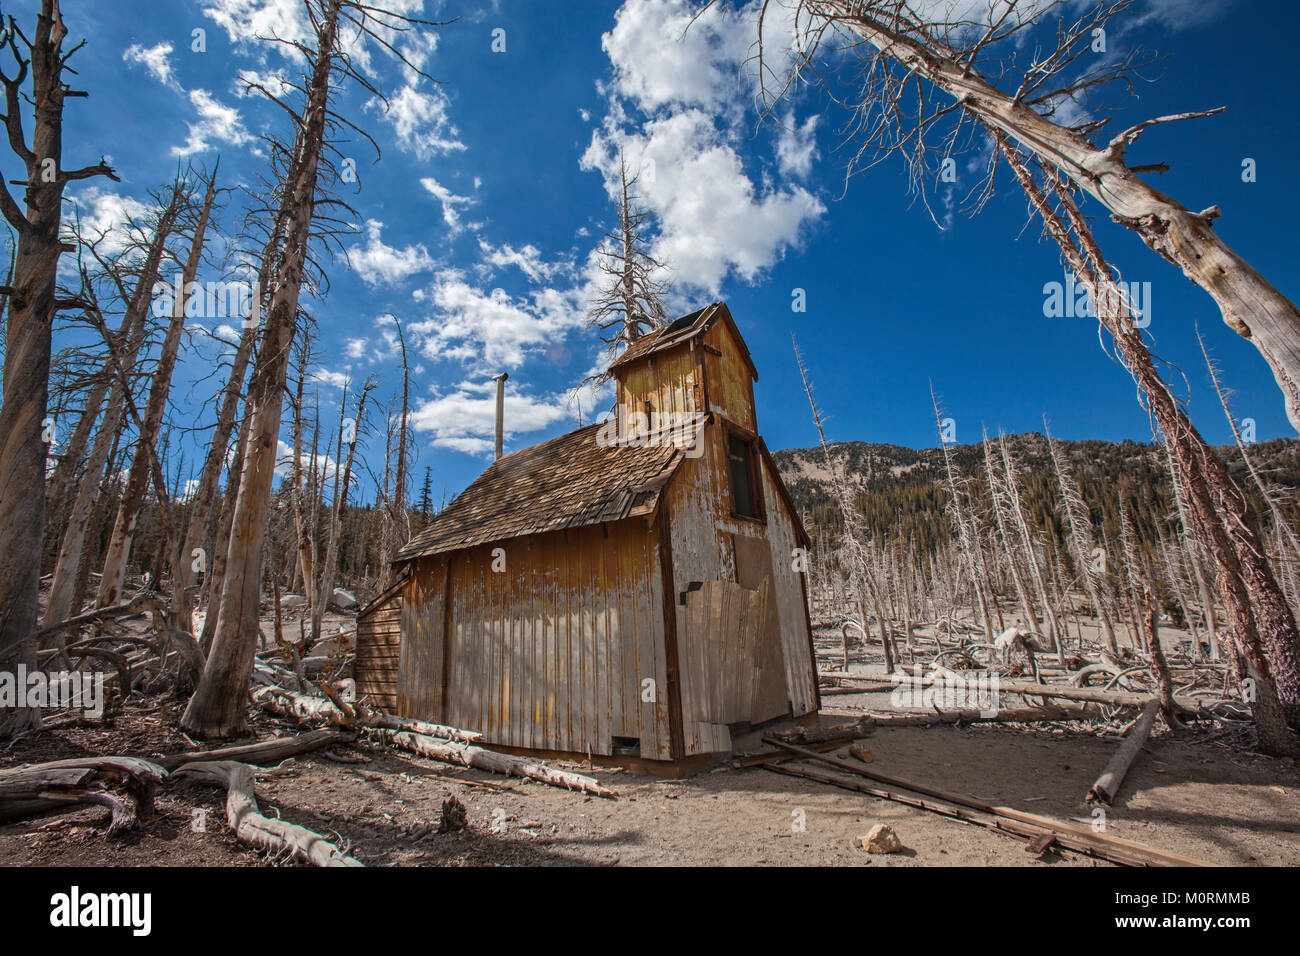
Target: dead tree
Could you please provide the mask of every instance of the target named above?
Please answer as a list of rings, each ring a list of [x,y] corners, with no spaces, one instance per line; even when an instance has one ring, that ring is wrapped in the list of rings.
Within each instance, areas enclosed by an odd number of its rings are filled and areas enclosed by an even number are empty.
[[[1010,515],[1019,532],[1026,565],[1038,593],[1058,661],[1064,663],[1061,628],[1051,602],[1037,556],[1033,539],[1023,512],[1011,454],[1004,435],[1000,435],[999,446],[1005,473],[1005,487]]]
[[[60,237],[64,188],[68,183],[100,176],[118,179],[106,162],[68,170],[63,163],[63,114],[66,98],[87,95],[64,82],[66,63],[81,44],[63,50],[67,32],[57,0],[43,0],[33,36],[29,41],[12,16],[0,37],[0,46],[7,46],[15,61],[15,73],[0,72],[5,98],[3,118],[10,146],[23,170],[24,202],[21,207],[5,184],[0,184],[0,211],[16,235],[12,280],[4,290],[8,300],[3,377],[3,403],[0,407],[0,653],[33,636],[37,626],[40,565],[44,528],[46,445],[44,435],[51,350],[51,329],[55,311],[68,305],[56,299],[56,279],[61,253],[67,249]],[[24,99],[32,107],[33,130],[29,141],[23,123]],[[23,89],[30,72],[30,95]]]
[[[1065,514],[1068,530],[1068,540],[1080,578],[1089,601],[1098,614],[1103,640],[1108,650],[1113,654],[1118,653],[1118,646],[1111,619],[1102,597],[1099,576],[1095,563],[1095,533],[1089,512],[1083,500],[1074,477],[1065,466],[1061,453],[1044,420],[1044,429],[1054,470],[1061,495],[1061,509]]]
[[[170,319],[152,378],[141,431],[139,435],[107,550],[96,605],[106,607],[118,603],[142,506],[155,462],[158,458],[156,445],[166,411],[172,378],[185,326],[187,305],[202,257],[207,229],[216,192],[215,170],[208,181],[192,234],[190,249],[182,271],[180,287],[172,290],[173,301]],[[190,185],[183,182],[173,186],[174,191],[185,196],[184,202],[188,205]],[[172,542],[166,550],[172,552],[177,542]]]
[[[598,331],[602,340],[612,349],[627,345],[647,332],[665,325],[667,318],[663,302],[669,291],[669,284],[659,276],[666,267],[646,250],[649,214],[638,205],[633,189],[639,177],[629,174],[626,159],[620,151],[620,190],[617,213],[619,222],[618,228],[608,232],[598,252],[600,272],[603,278],[587,312],[587,329]]]
[[[1109,335],[1126,370],[1131,374],[1147,404],[1154,423],[1169,448],[1190,505],[1197,534],[1216,564],[1216,577],[1229,619],[1238,657],[1253,686],[1252,706],[1262,751],[1274,754],[1300,754],[1300,743],[1288,725],[1300,704],[1300,648],[1295,619],[1270,569],[1256,517],[1248,496],[1231,480],[1221,459],[1204,441],[1157,372],[1128,303],[1076,205],[1060,179],[1049,173],[1047,180],[1058,205],[1052,207],[1024,159],[1000,134],[994,137],[1049,236],[1057,244],[1096,305],[1097,317]]]
[[[132,404],[131,381],[145,337],[153,289],[161,272],[166,247],[186,199],[181,191],[173,189],[165,193],[156,217],[134,285],[130,285],[129,250],[111,259],[98,250],[102,237],[85,245],[124,308],[122,332],[106,341],[105,373],[111,382],[106,408],[73,500],[54,569],[44,620],[46,626],[58,623],[80,610],[76,597],[79,574],[91,530],[98,526],[91,520],[97,506],[104,504],[99,492],[100,474],[127,418],[127,407]],[[82,283],[90,320],[102,327],[103,322],[92,280],[87,274]]]
[[[396,553],[410,539],[410,522],[407,498],[406,479],[409,466],[409,370],[404,333],[400,321],[394,317],[399,344],[402,367],[401,405],[395,428],[390,417],[389,424],[390,440],[395,430],[396,450],[391,439],[387,444],[388,455],[386,459],[384,491],[385,501],[381,531],[379,586],[382,591],[392,583],[392,560]],[[390,494],[390,476],[392,481]]]
[[[349,431],[344,418],[347,395],[346,386],[340,404],[340,424],[335,459],[336,465],[334,491],[330,507],[327,545],[317,606],[313,609],[312,640],[319,640],[322,615],[333,595],[338,558],[338,549],[351,481],[358,438],[364,427],[365,407],[369,393],[377,386],[372,376],[363,385],[357,400],[356,413]],[[347,447],[346,462],[340,475],[337,464],[343,456],[343,447],[346,442]]]
[[[986,639],[990,644],[994,639],[993,621],[989,611],[989,599],[996,601],[996,596],[988,594],[984,572],[982,550],[978,545],[973,525],[973,520],[969,520],[963,508],[953,470],[938,403],[932,384],[931,395],[945,468],[945,473],[953,514],[953,522],[957,531],[958,544],[971,576],[973,592],[980,611]]]
[[[818,82],[835,75],[833,68],[822,73],[816,57],[817,47],[847,46],[847,55],[834,60],[846,71],[867,63],[850,105],[859,118],[848,126],[863,137],[854,161],[896,151],[909,157],[914,184],[921,185],[932,156],[948,157],[972,122],[1002,133],[1021,150],[1103,205],[1109,213],[1214,299],[1227,325],[1255,345],[1275,376],[1291,424],[1300,431],[1300,310],[1217,235],[1212,222],[1222,214],[1217,206],[1193,212],[1143,181],[1141,174],[1168,170],[1168,164],[1129,166],[1125,153],[1145,131],[1162,124],[1212,116],[1225,108],[1189,111],[1144,120],[1097,146],[1088,138],[1105,124],[1104,117],[1071,127],[1055,120],[1061,105],[1096,102],[1101,91],[1115,82],[1131,85],[1141,64],[1137,53],[1096,59],[1097,67],[1082,66],[1099,31],[1141,11],[1135,0],[1099,0],[1075,14],[1068,0],[1017,0],[971,5],[967,16],[944,4],[920,6],[895,0],[797,0],[794,22],[798,24],[800,56],[790,57],[791,67],[777,71],[784,91],[802,78]],[[759,75],[770,75],[765,61]]]
[[[285,207],[283,240],[271,281],[269,302],[248,392],[249,429],[238,496],[235,502],[218,620],[204,673],[180,723],[189,732],[207,737],[233,735],[245,728],[247,697],[258,631],[264,534],[279,435],[284,387],[317,205],[321,198],[322,173],[335,180],[339,173],[325,155],[330,128],[349,123],[330,110],[330,94],[336,77],[350,80],[376,96],[383,97],[339,42],[340,18],[358,39],[376,44],[421,75],[426,75],[392,44],[393,32],[426,23],[355,0],[306,0],[314,34],[314,46],[286,40],[302,54],[308,70],[304,85],[295,88],[305,101],[298,111],[256,83],[251,85],[286,109],[295,130],[295,143],[290,152],[281,199]]]
[[[1112,0],[1094,5],[1072,24],[1061,21],[1051,46],[1020,70],[1014,62],[1021,31],[1042,23],[1047,10],[1064,11],[1064,3],[1030,4],[1017,0],[982,9],[978,19],[933,20],[894,0],[801,0],[800,54],[781,70],[786,89],[806,75],[817,80],[814,51],[828,37],[849,38],[848,64],[868,62],[849,105],[860,122],[849,127],[862,137],[849,172],[867,156],[874,162],[894,153],[907,157],[913,185],[925,188],[935,158],[948,159],[964,131],[972,148],[982,148],[986,130],[995,141],[983,187],[973,190],[971,208],[978,209],[991,193],[998,159],[1007,161],[1043,225],[1091,296],[1100,320],[1146,401],[1156,427],[1172,445],[1198,532],[1216,564],[1216,575],[1242,659],[1257,693],[1253,706],[1262,748],[1274,753],[1295,752],[1299,746],[1286,721],[1300,722],[1300,631],[1269,566],[1251,503],[1201,438],[1157,373],[1125,297],[1076,203],[1072,185],[1099,200],[1118,218],[1216,298],[1227,324],[1252,338],[1274,371],[1293,422],[1300,427],[1300,340],[1296,308],[1217,238],[1210,226],[1218,208],[1193,213],[1147,186],[1124,160],[1124,151],[1151,125],[1208,114],[1188,113],[1138,123],[1098,149],[1086,137],[1101,125],[1095,121],[1070,130],[1049,117],[1063,101],[1077,102],[1114,80],[1126,80],[1136,60],[1134,54],[1080,71],[1077,63],[1111,15],[1131,9],[1133,0]],[[984,63],[1003,88],[990,81],[980,68]]]
[[[796,360],[810,405],[827,469],[830,475],[842,521],[844,546],[850,558],[850,576],[862,621],[864,638],[869,636],[869,597],[876,603],[881,629],[881,641],[884,657],[886,673],[892,673],[895,668],[894,656],[880,603],[875,595],[856,508],[849,492],[847,480],[838,462],[832,455],[825,434],[821,416],[813,397],[810,383],[796,343],[794,347]]]

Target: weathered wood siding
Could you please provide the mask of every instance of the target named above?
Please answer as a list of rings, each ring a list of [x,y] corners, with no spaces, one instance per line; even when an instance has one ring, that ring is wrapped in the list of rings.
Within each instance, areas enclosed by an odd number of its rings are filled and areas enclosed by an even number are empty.
[[[725,457],[725,429],[718,423],[706,426],[701,457],[686,460],[670,484],[665,504],[670,508],[674,594],[680,595],[692,581],[737,581],[733,535],[764,540],[771,553],[773,588],[768,600],[775,600],[779,618],[786,693],[794,716],[802,716],[815,710],[815,671],[809,648],[809,636],[801,575],[793,570],[794,550],[797,546],[794,520],[779,493],[765,461],[760,457],[763,502],[767,517],[765,524],[730,517],[730,478]],[[706,752],[711,742],[693,736],[686,727],[686,753]],[[680,635],[688,627],[685,607],[674,601]]]
[[[367,608],[357,619],[357,642],[353,672],[358,698],[365,700],[389,712],[396,711],[399,661],[399,649],[401,642],[400,618],[402,609],[402,594],[399,590],[382,603]]]
[[[725,322],[719,322],[702,336],[703,342],[723,354],[702,350],[705,357],[705,378],[707,385],[709,409],[750,432],[757,432],[757,426],[753,390],[753,375],[749,365],[742,356],[742,345]]]
[[[612,755],[614,737],[639,739],[643,758],[671,759],[662,613],[663,601],[656,535],[641,518],[512,540],[452,553],[449,574],[445,557],[415,561],[405,610],[399,714],[483,732],[486,742],[515,747]],[[653,680],[654,701],[642,701],[642,681]],[[504,550],[504,571],[493,571],[494,549]],[[442,601],[450,593],[450,610]]]
[[[645,402],[649,401],[654,413],[647,425],[651,429],[667,427],[702,410],[703,397],[698,385],[701,381],[700,366],[703,354],[695,341],[664,351],[632,367],[620,381],[618,390],[620,438],[624,439],[644,431],[647,426],[644,422],[638,427],[636,414],[645,412]]]
[[[405,588],[401,627],[403,637],[400,658],[397,709],[398,714],[437,722],[441,721],[444,710],[445,597],[448,580],[447,569],[457,558],[457,554],[443,554],[413,562]]]

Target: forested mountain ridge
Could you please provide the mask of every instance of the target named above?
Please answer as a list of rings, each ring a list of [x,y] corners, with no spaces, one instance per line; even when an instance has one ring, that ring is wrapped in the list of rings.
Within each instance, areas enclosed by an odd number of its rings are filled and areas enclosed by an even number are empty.
[[[942,448],[914,449],[888,444],[853,441],[830,444],[831,450],[855,491],[856,503],[865,520],[865,531],[877,539],[910,538],[921,555],[950,540],[951,524],[944,512],[949,500]],[[1163,446],[1152,443],[1054,440],[1078,483],[1095,523],[1109,541],[1118,534],[1120,500],[1133,519],[1140,541],[1153,541],[1156,527],[1166,528],[1176,513]],[[1040,529],[1050,529],[1059,544],[1065,532],[1046,436],[1034,431],[1005,437],[1015,463],[1027,516]],[[811,535],[823,528],[838,529],[840,521],[821,447],[778,450],[772,455]],[[1247,445],[1247,454],[1294,526],[1300,515],[1295,493],[1300,487],[1300,440],[1276,439]],[[978,443],[948,445],[948,456],[958,482],[967,481],[981,499],[987,491],[984,448]],[[1218,448],[1234,479],[1253,496],[1258,510],[1264,506],[1237,446]]]

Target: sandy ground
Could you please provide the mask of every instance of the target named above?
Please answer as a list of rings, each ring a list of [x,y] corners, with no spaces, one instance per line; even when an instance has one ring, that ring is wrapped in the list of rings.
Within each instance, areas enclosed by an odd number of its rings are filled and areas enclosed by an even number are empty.
[[[590,772],[617,792],[616,799],[602,799],[365,747],[340,752],[346,758],[362,754],[369,762],[343,765],[320,753],[302,756],[258,777],[257,790],[262,809],[335,838],[367,865],[793,865],[904,866],[1109,865],[1074,855],[1034,860],[1020,840],[890,802],[761,769],[738,770],[719,765],[678,781],[598,767]],[[1155,737],[1138,760],[1108,816],[1108,833],[1217,863],[1283,866],[1300,865],[1300,771],[1294,762],[1245,753],[1219,732],[1207,729]],[[1116,747],[1116,741],[1067,725],[1034,728],[993,726],[880,729],[865,742],[881,772],[1046,816],[1090,822],[1081,799]],[[103,836],[106,810],[89,809],[0,825],[0,863],[7,865],[261,865],[265,857],[237,844],[224,822],[223,793],[200,784],[177,782],[162,788],[157,816],[135,833],[112,839]],[[178,705],[165,702],[151,715],[129,711],[108,725],[55,730],[0,753],[0,767],[91,752],[158,755],[192,748],[174,729]],[[844,695],[825,698],[823,721],[842,721],[865,708],[884,709],[889,695]],[[907,849],[898,855],[868,855],[854,841],[877,823],[890,823]],[[470,825],[460,832],[436,833],[443,800],[452,795],[465,804]],[[293,727],[258,716],[256,734],[293,733]],[[838,652],[838,634],[819,631],[819,652]],[[879,664],[855,651],[854,672],[872,673]]]

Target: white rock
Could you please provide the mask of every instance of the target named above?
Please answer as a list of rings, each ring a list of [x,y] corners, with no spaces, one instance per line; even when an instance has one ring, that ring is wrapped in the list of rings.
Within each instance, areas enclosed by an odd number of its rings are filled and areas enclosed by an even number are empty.
[[[883,854],[899,853],[903,848],[902,843],[891,827],[885,824],[876,824],[867,835],[859,838],[859,844],[870,853]]]

